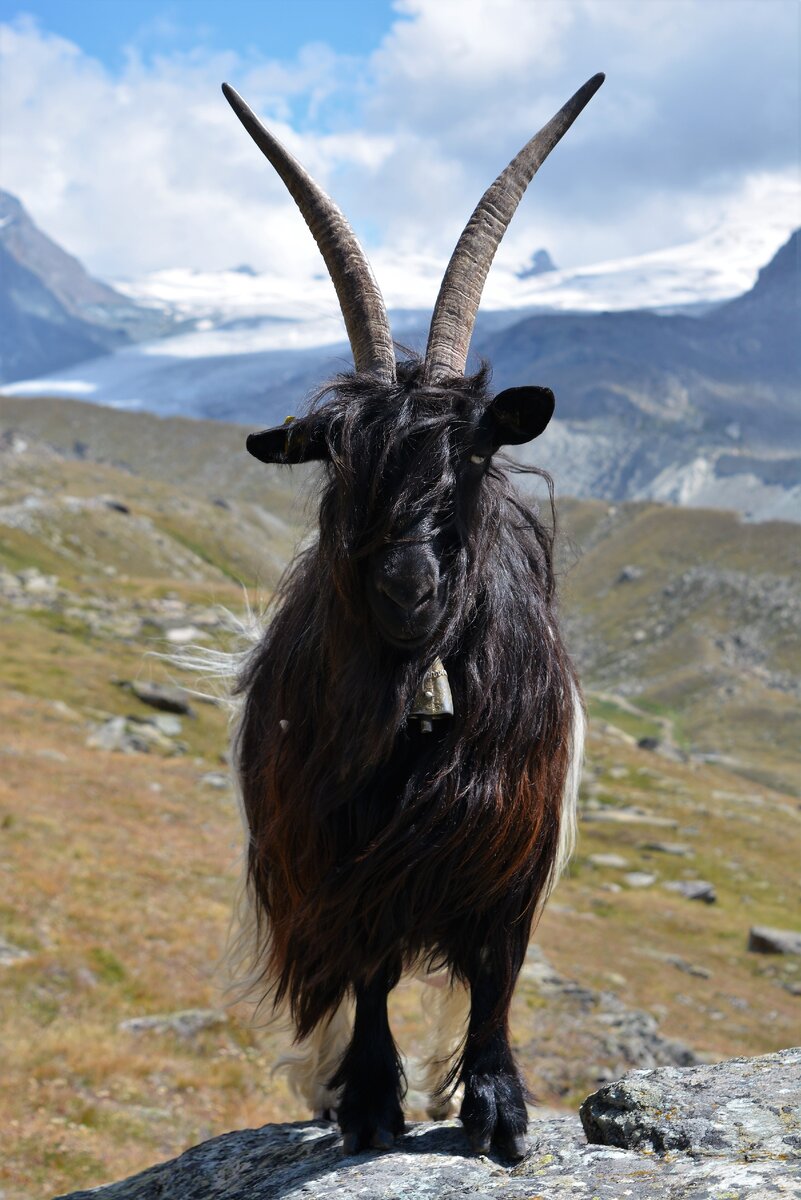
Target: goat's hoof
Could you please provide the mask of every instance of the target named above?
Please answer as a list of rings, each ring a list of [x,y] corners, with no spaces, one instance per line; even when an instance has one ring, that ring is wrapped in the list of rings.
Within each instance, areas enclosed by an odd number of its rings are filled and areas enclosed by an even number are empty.
[[[351,1156],[370,1149],[381,1151],[387,1151],[393,1148],[396,1138],[396,1134],[384,1127],[379,1126],[373,1129],[364,1128],[347,1132],[343,1136],[343,1151],[346,1156]],[[399,1132],[403,1132],[402,1128]]]
[[[504,1158],[513,1162],[519,1162],[525,1157],[528,1151],[528,1142],[525,1134],[511,1133],[506,1136],[496,1135],[496,1142],[499,1154]]]
[[[388,1105],[381,1107],[377,1113],[374,1109],[366,1114],[350,1113],[343,1114],[340,1108],[340,1120],[343,1137],[343,1148],[345,1155],[354,1155],[368,1150],[387,1151],[393,1147],[397,1138],[403,1134],[405,1126],[402,1110]]]
[[[527,1116],[522,1086],[517,1074],[503,1071],[498,1073],[473,1074],[466,1079],[464,1097],[460,1114],[473,1153],[487,1155],[493,1147],[504,1160],[515,1162],[520,1161],[527,1152]]]
[[[373,1132],[371,1140],[371,1145],[374,1149],[381,1150],[389,1150],[394,1146],[395,1140],[395,1136],[390,1130],[379,1127]]]
[[[471,1149],[472,1153],[479,1155],[486,1155],[490,1153],[492,1140],[490,1135],[483,1133],[481,1134],[468,1134]]]
[[[361,1139],[356,1131],[343,1134],[343,1148],[344,1154],[350,1156],[359,1153],[361,1146]]]

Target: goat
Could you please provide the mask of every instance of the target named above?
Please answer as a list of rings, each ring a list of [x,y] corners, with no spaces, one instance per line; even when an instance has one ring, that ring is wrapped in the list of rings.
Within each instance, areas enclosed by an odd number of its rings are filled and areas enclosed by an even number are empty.
[[[517,1160],[526,1152],[526,1090],[509,1044],[508,1010],[533,926],[572,845],[584,719],[578,684],[556,626],[551,531],[513,487],[495,453],[541,435],[555,407],[547,387],[515,387],[490,397],[487,367],[465,377],[468,348],[484,281],[506,227],[536,170],[604,80],[596,74],[531,141],[485,193],[456,246],[435,305],[425,358],[397,361],[386,310],[364,255],[343,215],[227,84],[222,89],[240,120],[287,185],[318,243],[338,293],[356,367],[334,379],[311,403],[305,416],[248,437],[247,450],[265,463],[322,463],[318,538],[290,564],[275,596],[274,615],[237,680],[243,710],[234,744],[247,834],[246,881],[256,977],[263,997],[290,1012],[300,1052],[292,1062],[294,1085],[318,1111],[336,1110],[346,1153],[389,1148],[403,1131],[404,1075],[388,1021],[387,998],[405,970],[446,971],[440,1006],[441,1041],[428,1067],[432,1115],[444,1115],[455,1087],[464,1085],[460,1116],[473,1149]],[[454,1047],[447,1016],[469,992],[469,1016]]]

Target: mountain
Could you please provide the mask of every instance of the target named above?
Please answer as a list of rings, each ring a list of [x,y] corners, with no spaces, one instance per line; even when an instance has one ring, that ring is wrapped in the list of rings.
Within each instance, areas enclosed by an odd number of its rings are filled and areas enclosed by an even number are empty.
[[[695,307],[695,315],[652,311],[538,312],[511,309],[482,312],[476,327],[473,362],[484,356],[492,363],[497,388],[528,382],[547,383],[557,393],[557,417],[541,439],[521,452],[524,458],[550,470],[563,494],[611,499],[649,499],[736,509],[755,519],[798,519],[801,508],[801,458],[799,454],[801,357],[796,333],[800,317],[797,231],[761,271],[748,292],[716,307]],[[310,391],[351,362],[339,316],[320,308],[300,287],[284,292],[267,278],[230,271],[216,277],[196,276],[194,307],[180,299],[192,294],[182,272],[165,273],[159,286],[194,327],[178,336],[131,347],[44,379],[27,380],[5,390],[20,395],[72,395],[117,407],[238,422],[261,427],[296,411]],[[416,308],[390,312],[395,334],[401,344],[421,347],[428,316]],[[219,306],[210,317],[200,315],[213,302]]]
[[[174,323],[165,314],[137,303],[87,274],[81,263],[39,230],[17,198],[0,190],[0,380],[17,380],[33,374],[41,374],[104,354],[142,338],[158,336]]]
[[[539,249],[533,253],[527,265],[519,270],[516,274],[518,279],[526,279],[558,270],[550,255],[546,249]]]
[[[44,372],[104,354],[114,345],[114,340],[104,335],[91,324],[73,316],[35,273],[26,268],[0,243],[0,379],[13,380],[24,378],[32,373]]]
[[[748,294],[697,317],[641,312],[534,316],[476,340],[476,351],[494,363],[494,385],[502,387],[529,381],[547,383],[556,392],[558,418],[539,441],[524,449],[523,458],[548,467],[562,492],[615,500],[652,498],[681,503],[735,508],[753,517],[798,519],[801,514],[801,346],[796,335],[801,321],[798,262],[799,232],[795,233],[762,272]]]

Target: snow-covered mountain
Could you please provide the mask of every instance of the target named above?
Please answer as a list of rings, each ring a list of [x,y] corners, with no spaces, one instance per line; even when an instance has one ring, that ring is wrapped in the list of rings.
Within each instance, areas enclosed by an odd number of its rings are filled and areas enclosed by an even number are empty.
[[[66,252],[36,226],[18,199],[5,191],[0,191],[0,380],[18,379],[108,353],[135,340],[158,335],[173,327],[172,320],[156,310],[145,308],[88,274],[79,261]]]
[[[798,234],[786,241],[797,215],[798,190],[789,189],[765,206],[765,220],[734,216],[685,246],[587,268],[522,274],[499,262],[490,274],[473,348],[493,363],[498,386],[537,380],[555,387],[558,418],[532,449],[537,462],[552,469],[563,492],[616,499],[648,497],[737,508],[754,517],[801,518],[801,458],[793,448],[801,442],[801,365],[797,335],[799,316]],[[183,333],[131,346],[51,374],[5,386],[10,394],[76,397],[115,407],[239,422],[262,427],[291,413],[322,380],[349,365],[350,356],[332,285],[324,273],[291,282],[238,268],[213,274],[174,269],[117,287],[134,303],[182,324]],[[393,331],[401,344],[422,349],[431,305],[440,281],[442,263],[376,256],[375,267],[389,304]]]
[[[798,224],[801,207],[801,189],[789,184],[765,198],[764,210],[755,223],[752,208],[732,214],[693,241],[651,253],[579,267],[533,274],[503,260],[494,263],[482,296],[482,316],[496,328],[530,312],[615,312],[642,309],[664,312],[696,310],[734,298],[752,288],[761,267],[770,260]],[[173,267],[135,281],[117,281],[116,288],[142,305],[159,306],[177,318],[195,323],[195,329],[161,345],[165,353],[182,357],[250,353],[337,345],[344,340],[344,329],[331,282],[323,270],[311,276],[286,278],[236,269],[213,273]],[[400,340],[424,327],[441,282],[443,262],[426,257],[383,253],[375,254],[373,264],[393,319],[393,331]]]

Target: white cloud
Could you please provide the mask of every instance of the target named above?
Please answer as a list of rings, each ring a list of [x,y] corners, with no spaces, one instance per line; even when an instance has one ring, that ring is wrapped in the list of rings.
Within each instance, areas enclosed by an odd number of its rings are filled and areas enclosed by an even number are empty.
[[[334,57],[325,47],[305,47],[295,64],[268,63],[244,64],[231,54],[160,58],[146,64],[133,52],[117,78],[70,43],[23,20],[2,30],[2,184],[20,197],[43,228],[102,275],[136,274],[168,265],[221,267],[247,260],[278,272],[320,269],[316,250],[286,191],[240,127],[220,93],[220,81],[233,74],[251,103],[267,115],[275,132],[324,184],[335,170],[375,168],[386,154],[387,138],[357,130],[354,135],[298,133],[287,123],[293,97],[301,95],[312,108],[333,85]]]
[[[18,194],[44,229],[106,278],[170,266],[225,267],[244,261],[286,276],[319,273],[320,258],[292,202],[220,97],[219,83],[227,77],[341,205],[379,261],[415,254],[445,259],[481,192],[530,135],[597,69],[607,69],[608,80],[534,183],[503,244],[500,263],[522,262],[542,244],[565,266],[651,250],[697,236],[738,196],[754,194],[754,220],[790,178],[798,163],[798,5],[788,0],[553,0],[396,0],[397,16],[380,47],[368,60],[345,57],[320,44],[308,44],[290,63],[190,46],[186,53],[147,57],[131,47],[124,68],[114,75],[70,43],[23,19],[2,28],[0,79],[0,159],[3,186]],[[757,193],[748,180],[763,180]]]

